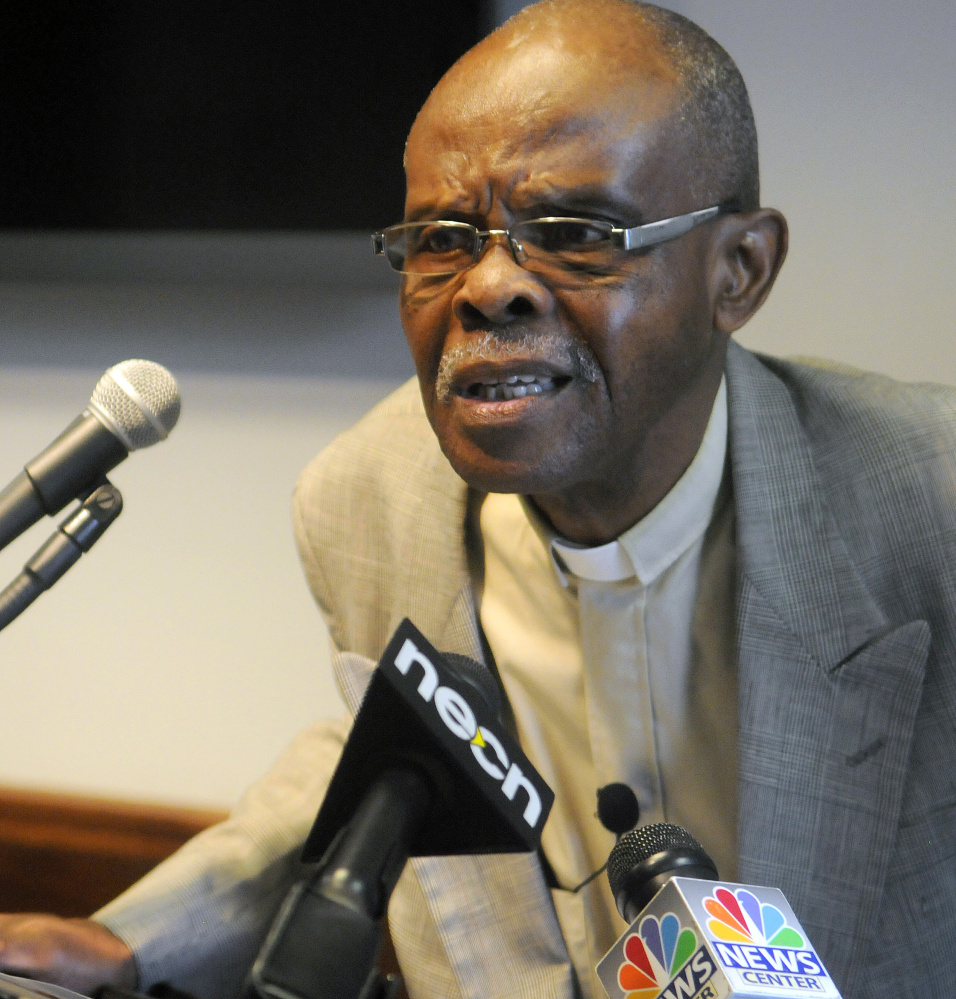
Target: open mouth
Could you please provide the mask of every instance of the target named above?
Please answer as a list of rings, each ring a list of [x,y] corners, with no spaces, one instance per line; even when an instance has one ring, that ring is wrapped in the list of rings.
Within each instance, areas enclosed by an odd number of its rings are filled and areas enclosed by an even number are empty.
[[[499,380],[490,378],[474,382],[466,386],[462,394],[465,398],[491,402],[507,401],[540,395],[554,391],[571,380],[567,377],[551,377],[529,374],[511,375]]]

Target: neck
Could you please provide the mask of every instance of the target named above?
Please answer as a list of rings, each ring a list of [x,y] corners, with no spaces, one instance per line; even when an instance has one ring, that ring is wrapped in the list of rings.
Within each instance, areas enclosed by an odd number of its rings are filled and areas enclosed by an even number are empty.
[[[659,504],[684,474],[698,453],[707,429],[720,381],[720,371],[715,382],[704,385],[676,411],[649,431],[634,460],[620,474],[606,474],[554,493],[536,494],[529,498],[559,536],[576,543],[591,546],[605,544],[615,539],[641,520]]]

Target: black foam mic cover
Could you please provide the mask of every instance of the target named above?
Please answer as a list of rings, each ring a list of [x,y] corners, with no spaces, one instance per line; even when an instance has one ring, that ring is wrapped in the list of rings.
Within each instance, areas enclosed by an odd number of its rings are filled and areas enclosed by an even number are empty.
[[[598,817],[604,827],[619,837],[636,826],[640,815],[638,800],[633,790],[623,783],[615,782],[597,790],[597,811]]]

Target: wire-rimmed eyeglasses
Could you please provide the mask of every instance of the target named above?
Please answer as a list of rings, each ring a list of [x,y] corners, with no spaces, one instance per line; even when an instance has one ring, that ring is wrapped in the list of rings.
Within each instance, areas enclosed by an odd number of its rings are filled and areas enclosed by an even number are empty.
[[[384,255],[393,269],[405,274],[445,275],[461,272],[476,263],[490,237],[504,235],[516,264],[536,261],[570,271],[599,271],[612,265],[621,251],[646,249],[676,238],[729,210],[723,206],[716,206],[629,228],[619,228],[600,220],[565,217],[548,217],[519,222],[507,230],[481,230],[467,223],[443,220],[404,223],[388,227],[371,235],[374,254]]]

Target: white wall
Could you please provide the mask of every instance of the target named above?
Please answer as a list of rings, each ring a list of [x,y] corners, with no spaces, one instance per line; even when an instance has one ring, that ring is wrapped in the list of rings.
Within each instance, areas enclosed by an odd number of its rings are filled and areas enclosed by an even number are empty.
[[[364,268],[366,238],[186,238],[158,240],[0,240],[0,479],[9,478],[77,413],[107,365],[140,355],[168,364],[183,384],[184,417],[169,441],[119,467],[113,476],[128,504],[116,526],[70,575],[0,636],[0,661],[8,710],[0,740],[0,781],[210,806],[227,804],[267,764],[294,730],[319,713],[339,710],[325,674],[323,631],[301,580],[290,538],[287,501],[298,469],[321,444],[409,373],[387,278]],[[761,134],[765,201],[786,211],[794,233],[790,258],[771,300],[741,340],[774,353],[818,353],[907,378],[956,382],[953,340],[956,305],[956,197],[951,176],[956,157],[956,5],[938,0],[905,7],[880,0],[808,0],[785,4],[760,0],[684,1],[672,6],[700,20],[738,59],[750,86]],[[11,578],[46,534],[39,528],[5,553],[0,580]]]

